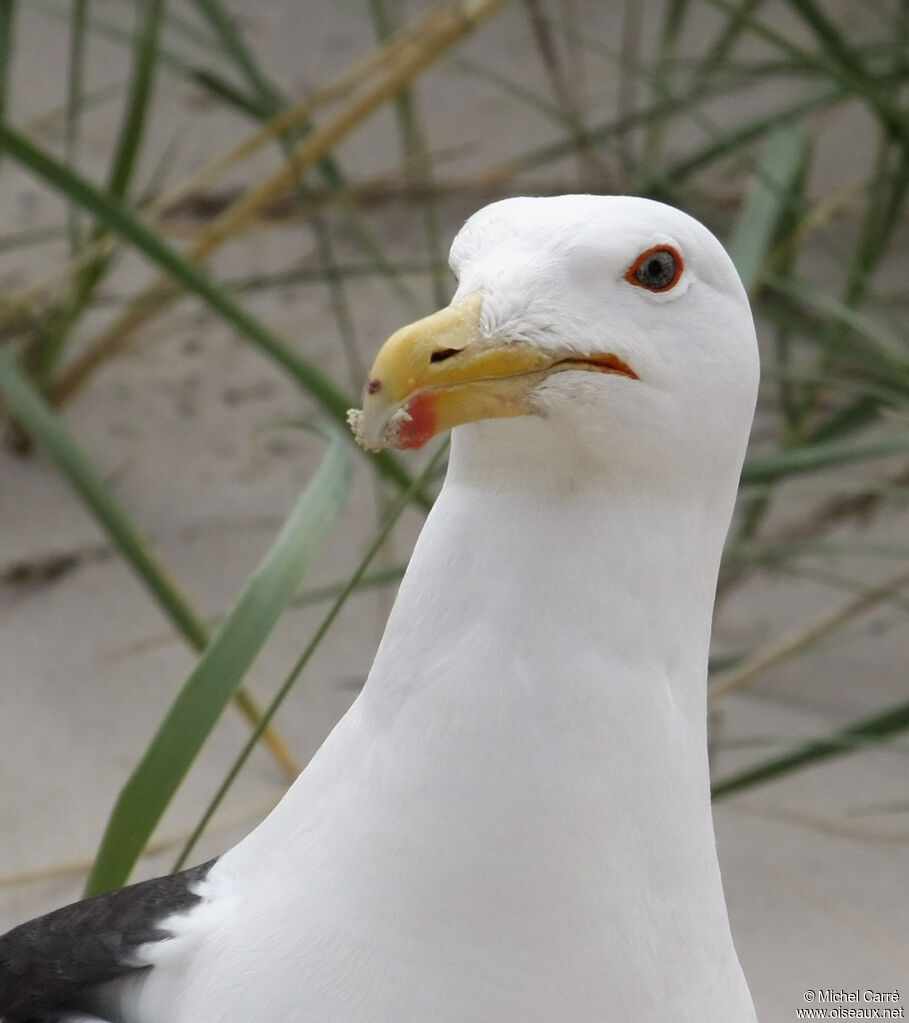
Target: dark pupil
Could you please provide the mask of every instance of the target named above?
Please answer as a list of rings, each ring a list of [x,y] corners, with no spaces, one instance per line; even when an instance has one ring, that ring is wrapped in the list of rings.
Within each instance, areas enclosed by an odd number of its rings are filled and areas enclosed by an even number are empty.
[[[675,273],[675,260],[672,254],[665,250],[653,254],[638,270],[636,275],[640,283],[650,288],[662,288],[670,283]]]

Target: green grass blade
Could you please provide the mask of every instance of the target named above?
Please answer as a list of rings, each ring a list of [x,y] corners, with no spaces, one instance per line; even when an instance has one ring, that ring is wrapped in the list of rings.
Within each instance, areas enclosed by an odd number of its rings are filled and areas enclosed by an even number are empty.
[[[194,20],[175,14],[172,8],[166,13],[165,28],[168,33],[184,42],[193,44],[201,50],[215,56],[221,56],[219,42],[198,26]],[[107,0],[107,7],[116,4],[131,12],[135,5],[135,0]]]
[[[209,636],[207,625],[194,611],[98,473],[56,415],[21,372],[8,352],[0,346],[0,397],[17,424],[46,452],[127,563],[153,596],[162,611],[192,647],[199,651],[208,644]],[[259,708],[246,690],[239,690],[236,697],[239,710],[254,724],[260,720]],[[291,767],[290,757],[279,737],[269,734],[268,739],[270,750],[286,771]]]
[[[452,65],[467,72],[471,75],[489,83],[504,94],[522,104],[526,109],[552,121],[562,127],[570,128],[570,121],[562,108],[540,93],[529,88],[525,84],[505,75],[500,69],[466,57],[459,56],[451,59]]]
[[[236,86],[218,73],[206,68],[195,69],[189,76],[198,85],[226,104],[235,108],[244,114],[257,120],[263,119],[261,106],[258,101],[250,97]]]
[[[786,125],[773,132],[767,141],[763,155],[751,179],[744,204],[735,222],[729,245],[729,251],[748,292],[753,295],[759,284],[781,223],[792,212],[789,208],[793,198],[798,180],[804,172],[809,150],[809,138],[803,129],[794,125]]]
[[[234,19],[223,7],[219,0],[191,0],[214,29],[229,58],[249,85],[254,106],[258,107],[257,120],[266,121],[287,108],[286,99],[264,71],[239,30]],[[363,379],[366,369],[359,354],[353,317],[348,303],[345,282],[337,272],[333,241],[326,221],[317,207],[311,205],[309,219],[315,235],[318,256],[324,270],[333,312],[351,375],[359,381]],[[368,227],[351,195],[346,178],[337,160],[331,155],[325,155],[315,168],[328,189],[339,201],[340,209],[360,247],[375,261],[400,297],[412,308],[417,305],[405,282],[400,278],[378,239]],[[286,155],[290,156],[290,147],[294,140],[306,135],[311,129],[310,122],[304,122],[297,131],[282,140]],[[298,185],[299,196],[307,203],[311,200],[310,191],[301,180]]]
[[[141,760],[117,798],[85,891],[90,895],[110,890],[125,883],[157,824],[224,709],[297,590],[306,571],[320,549],[343,508],[350,486],[350,465],[345,441],[335,432],[319,470],[299,498],[275,541],[249,580],[181,690]]]
[[[165,8],[165,0],[150,0],[136,11],[141,20],[135,39],[132,70],[127,99],[108,176],[108,192],[113,199],[121,202],[125,200],[142,143],[157,63],[158,41]],[[38,380],[45,386],[58,364],[68,337],[86,309],[96,288],[104,277],[111,263],[111,255],[107,253],[93,260],[77,277],[73,295],[64,302],[32,359]],[[96,227],[91,238],[95,241],[104,234],[102,227]],[[80,20],[80,33],[85,32],[85,11]]]
[[[764,0],[743,0],[737,11],[728,15],[722,23],[721,27],[704,60],[699,66],[698,73],[703,81],[730,63],[730,56],[747,25],[747,20],[755,15]]]
[[[111,539],[119,551],[152,593],[159,605],[184,636],[196,647],[203,647],[207,639],[207,630],[203,622],[197,618],[101,477],[80,449],[62,423],[22,374],[7,351],[0,346],[0,395],[13,418],[47,454]]]
[[[218,0],[191,0],[210,23],[231,61],[245,79],[250,90],[257,119],[264,122],[280,113],[287,105],[285,99],[256,60],[234,20],[224,9]],[[353,318],[348,301],[345,281],[337,272],[333,241],[326,220],[312,201],[311,191],[303,179],[297,179],[296,186],[298,197],[308,209],[309,220],[315,237],[317,253],[325,275],[332,309],[352,379],[358,382],[365,378],[367,368],[359,355]],[[318,162],[317,169],[331,191],[345,192],[347,186],[337,161],[330,154]],[[294,141],[309,133],[311,124],[307,122],[281,138],[281,144],[286,158],[291,160]]]
[[[844,290],[844,303],[854,307],[866,298],[875,271],[887,254],[895,230],[903,221],[903,212],[909,187],[909,144],[896,144],[885,134],[880,143],[874,174],[867,184],[867,203],[859,238],[852,251],[852,258]]]
[[[66,109],[64,140],[64,159],[69,166],[76,166],[78,158],[78,148],[83,101],[86,30],[86,19],[89,0],[73,0],[68,75],[68,89]],[[68,224],[71,254],[76,255],[82,246],[82,228],[77,207],[71,204],[68,208]]]
[[[879,419],[881,410],[880,396],[874,392],[860,396],[824,419],[820,424],[811,430],[808,440],[813,443],[823,443],[854,434]]]
[[[769,115],[761,115],[712,141],[700,149],[678,160],[665,173],[653,175],[649,187],[655,189],[672,189],[677,187],[695,174],[716,161],[728,156],[740,156],[744,147],[783,126],[789,125],[843,101],[846,97],[840,85],[828,85],[789,105],[778,109]]]
[[[221,284],[232,294],[255,292],[294,285],[320,285],[325,283],[327,271],[322,267],[299,267],[277,272],[224,278]],[[337,264],[336,272],[346,279],[370,278],[380,275],[383,271],[373,263]],[[439,267],[431,263],[423,262],[398,262],[395,269],[400,275],[426,275],[437,269],[447,269],[447,263]],[[22,235],[22,244],[30,244],[31,240]],[[0,251],[3,250],[4,239],[0,239]],[[57,229],[51,237],[55,238],[60,234]]]
[[[424,129],[418,114],[413,89],[408,87],[397,93],[394,100],[400,138],[408,176],[423,195],[423,219],[429,258],[436,265],[443,264],[445,255],[443,247],[433,164]],[[377,38],[381,44],[387,42],[397,30],[384,0],[367,0]],[[448,303],[447,279],[443,271],[433,271],[432,281],[435,306],[441,307]]]
[[[856,308],[866,300],[875,274],[888,251],[896,225],[902,222],[901,214],[909,187],[909,146],[895,142],[886,130],[881,132],[874,172],[866,185],[867,199],[858,239],[852,247],[841,304],[849,309]],[[823,372],[830,372],[837,362],[836,357],[846,345],[851,324],[841,316],[828,319],[817,340],[817,367]],[[806,415],[816,409],[820,393],[816,385],[804,388],[803,404]],[[873,346],[867,344],[860,348],[851,344],[850,356],[859,350],[867,364],[867,356],[874,353]],[[906,380],[906,360],[896,362],[896,379]]]
[[[880,121],[894,138],[899,138],[904,146],[909,145],[909,120],[898,102],[894,102],[890,91],[887,87],[881,88],[875,75],[870,73],[857,52],[846,42],[845,33],[824,12],[813,0],[789,0],[789,5],[813,31],[821,44],[830,69],[840,69],[843,79],[857,98],[864,98]]]
[[[62,104],[49,107],[26,121],[20,128],[29,136],[45,136],[57,132],[60,125],[64,125],[67,117],[67,101]],[[118,100],[122,97],[126,82],[114,81],[96,88],[83,90],[80,99],[80,106],[82,114],[89,109],[95,109],[107,103]]]
[[[785,125],[772,132],[749,182],[744,203],[734,224],[729,249],[749,296],[756,296],[776,244],[795,219],[796,210],[800,202],[800,183],[803,179],[810,147],[809,136],[797,125]],[[772,504],[772,492],[764,491],[749,497],[736,525],[736,543],[748,540],[757,532]],[[790,443],[796,416],[789,382],[784,376],[779,382],[779,399],[785,422],[784,443]],[[787,319],[781,312],[776,318],[776,353],[782,368],[789,365]]]
[[[671,190],[706,166],[726,156],[740,156],[743,147],[784,124],[792,123],[844,100],[843,90],[838,86],[826,85],[793,102],[779,107],[768,115],[761,115],[735,129],[719,134],[704,146],[679,159],[665,172],[652,172],[642,187],[649,190]],[[681,94],[618,119],[590,128],[585,136],[591,145],[605,146],[658,118],[691,113],[692,101],[700,103],[736,93],[739,85],[719,82],[707,89],[691,94]],[[576,140],[566,139],[527,151],[494,168],[495,176],[514,175],[530,172],[570,155],[576,150]]]
[[[796,62],[819,71],[816,55],[798,45],[792,34],[777,30],[757,16],[757,4],[744,3],[740,0],[707,0],[708,5],[718,9],[726,18],[737,21],[737,31],[743,27],[763,42],[786,54]]]
[[[789,0],[789,7],[795,11],[812,30],[827,52],[843,66],[852,72],[861,75],[864,69],[854,52],[846,42],[836,25],[812,0]]]
[[[304,670],[351,594],[361,586],[367,568],[385,544],[395,524],[409,503],[411,494],[404,491],[388,513],[383,524],[360,563],[337,594],[333,603],[263,715],[260,724],[261,729],[267,727]],[[186,843],[173,867],[174,871],[180,870],[255,747],[258,737],[254,734],[246,744],[222,782]],[[424,470],[414,481],[413,490],[427,483],[447,452],[448,446],[447,440],[438,449]]]
[[[760,485],[770,483],[789,476],[896,454],[909,450],[909,431],[903,430],[874,440],[818,443],[789,449],[767,455],[751,457],[746,461],[741,478],[742,485]]]
[[[250,51],[236,25],[235,19],[228,14],[217,0],[190,0],[209,23],[230,61],[239,69],[250,85],[254,93],[265,106],[267,116],[274,116],[284,107],[283,98],[262,70]]]
[[[407,563],[399,563],[360,577],[354,588],[358,590],[381,588],[399,583],[402,578],[407,567]],[[294,601],[294,606],[307,606],[327,602],[337,597],[349,585],[349,581],[342,581],[303,591]],[[427,480],[431,477],[422,472],[420,476]]]
[[[662,23],[659,38],[656,63],[653,72],[649,77],[649,87],[652,95],[657,104],[670,100],[673,94],[673,75],[678,71],[677,52],[689,5],[689,0],[667,0],[664,4]],[[662,156],[663,142],[667,124],[665,118],[657,118],[648,123],[644,144],[644,164],[658,161]]]
[[[134,170],[144,132],[157,64],[158,41],[165,8],[165,0],[150,0],[141,5],[142,19],[136,38],[133,67],[126,107],[120,128],[114,157],[108,178],[108,188],[112,196],[120,200],[124,199]]]
[[[0,122],[5,118],[8,106],[9,86],[14,46],[14,30],[16,9],[17,5],[16,0],[0,0]]]
[[[123,46],[134,47],[135,34],[116,22],[97,17],[93,14],[87,18],[87,28],[95,36]],[[162,68],[187,77],[191,76],[196,66],[191,60],[166,47],[161,46],[158,50],[157,59]],[[52,0],[29,0],[30,9],[38,10],[52,18],[69,20],[71,15],[69,2],[57,3]],[[190,34],[181,27],[180,34],[181,44],[191,39]],[[131,0],[130,7],[136,1]]]
[[[796,749],[782,756],[773,757],[718,782],[712,788],[713,799],[719,799],[773,779],[787,775],[823,760],[868,748],[869,743],[876,743],[909,729],[909,701],[889,708],[873,716],[861,719],[846,727],[821,738],[801,745]]]
[[[286,103],[278,88],[274,86],[249,49],[233,18],[223,8],[217,0],[191,0],[214,30],[229,59],[245,79],[250,91],[249,96],[232,89],[221,80],[213,83],[220,97],[260,122],[268,121],[286,108]],[[347,299],[345,281],[337,272],[333,242],[325,219],[311,201],[310,191],[300,179],[297,183],[298,196],[309,207],[309,216],[321,265],[324,270],[334,316],[341,338],[351,377],[359,383],[365,378],[367,368],[359,357],[353,318]],[[317,169],[332,190],[346,190],[346,182],[334,158],[329,156],[320,161]],[[310,125],[304,124],[301,128],[282,137],[281,142],[285,156],[290,160],[294,140],[308,133]]]
[[[909,369],[905,342],[867,316],[840,300],[818,289],[802,278],[773,276],[767,278],[766,284],[774,291],[822,316],[826,323],[847,329],[861,342],[847,345],[848,335],[838,333],[829,337],[822,334],[817,343],[848,351],[852,361],[859,360],[868,368],[878,371],[884,380],[893,383],[894,377],[901,377],[904,385],[909,384]]]
[[[346,414],[351,402],[320,369],[288,346],[274,333],[213,282],[201,268],[187,259],[165,242],[122,205],[73,172],[6,124],[0,123],[0,148],[64,195],[81,204],[99,220],[135,247],[188,291],[201,299],[245,339],[282,368],[346,430]],[[395,457],[383,452],[370,458],[382,474],[402,488],[410,487],[411,477]],[[432,503],[422,491],[415,499],[426,509]]]

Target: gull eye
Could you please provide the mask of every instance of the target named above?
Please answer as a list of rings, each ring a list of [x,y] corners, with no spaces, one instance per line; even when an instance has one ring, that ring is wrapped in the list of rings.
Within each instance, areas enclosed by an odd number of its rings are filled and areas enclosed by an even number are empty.
[[[625,279],[633,285],[643,287],[655,292],[669,291],[677,283],[682,273],[684,266],[680,253],[671,246],[663,245],[648,250],[641,254],[625,274]]]

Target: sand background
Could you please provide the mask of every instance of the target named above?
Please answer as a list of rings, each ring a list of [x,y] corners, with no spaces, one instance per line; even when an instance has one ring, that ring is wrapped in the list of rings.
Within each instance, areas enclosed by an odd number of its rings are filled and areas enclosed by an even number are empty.
[[[195,661],[48,462],[0,449],[0,930],[78,896],[113,800]],[[66,421],[195,603],[208,616],[224,610],[264,551],[324,450],[319,439],[280,426],[312,411],[293,384],[195,303],[186,299],[144,331],[66,408]],[[905,743],[840,759],[717,805],[717,836],[736,943],[764,1023],[792,1020],[807,988],[900,990],[909,1003],[907,749]],[[723,702],[714,720],[716,774],[755,758],[735,741],[816,735],[905,697],[909,638],[902,610],[884,605],[839,636]],[[466,183],[495,159],[553,139],[553,127],[470,73],[458,57],[502,68],[543,94],[548,88],[520,8],[512,5],[424,77],[418,90],[440,179]],[[374,46],[372,27],[359,0],[269,0],[258,5],[233,4],[251,44],[285,91],[296,96],[329,79]],[[382,590],[352,599],[277,720],[300,765],[306,761],[359,690],[383,627],[392,593]],[[160,165],[173,180],[244,135],[250,126],[183,80],[162,74],[142,159],[144,180]],[[717,626],[717,651],[758,646],[845,599],[824,585],[755,575],[723,604]],[[354,393],[361,383],[355,362],[345,358],[324,284],[293,283],[242,296],[257,314]],[[63,100],[68,32],[66,23],[23,4],[11,93],[11,121],[24,126]],[[158,830],[160,853],[143,858],[137,878],[162,872],[245,739],[247,725],[229,709]],[[311,230],[299,217],[259,228],[218,255],[212,268],[221,281],[317,266]],[[244,833],[281,797],[286,782],[268,755],[256,753],[223,807],[196,858],[213,855]],[[367,361],[390,330],[432,307],[428,276],[418,272],[408,278],[420,308],[409,311],[383,280],[364,275],[348,284],[361,361]],[[873,141],[872,126],[857,105],[819,122],[813,188],[821,193],[860,174]],[[357,456],[355,481],[346,515],[306,582],[309,587],[341,578],[355,565],[379,513],[373,479]],[[385,109],[342,144],[337,155],[353,181],[400,180],[400,152],[393,115]],[[4,160],[0,173],[0,231],[5,232],[61,223],[62,203]],[[288,613],[253,669],[249,685],[263,701],[274,691],[321,615],[322,608],[299,608]],[[396,260],[426,259],[420,208],[405,196],[369,203],[368,221]],[[0,255],[0,281],[12,290],[47,276],[65,255],[63,241]],[[139,259],[128,256],[100,291],[102,300],[79,333],[83,344],[149,274]],[[102,175],[117,124],[117,105],[106,104],[87,116],[80,161],[86,173]],[[129,67],[123,46],[95,39],[90,50],[89,85],[122,82]],[[574,190],[585,184],[585,170],[571,158],[521,180],[511,191]],[[590,115],[616,104],[615,69],[588,58],[582,70]],[[451,187],[440,202],[447,240],[470,212],[501,192]],[[906,540],[909,515],[892,507],[884,516],[839,530],[842,538]],[[606,40],[620,37],[619,6],[576,0],[582,16]],[[887,577],[894,564],[837,556],[831,567],[870,580]],[[421,519],[407,513],[383,561],[406,560]],[[340,260],[365,261],[338,217],[329,213]],[[741,187],[735,176],[717,182],[717,224]],[[904,281],[909,270],[909,244],[902,230],[889,271]],[[796,515],[811,496],[795,487],[779,516]],[[743,112],[718,102],[714,116],[727,122]],[[820,244],[812,255],[819,274],[826,273],[828,255]],[[837,5],[853,12],[857,34],[863,29],[863,4]],[[855,486],[856,477],[828,476],[815,484]],[[223,187],[255,178],[256,161]],[[903,812],[859,812],[890,802]],[[43,139],[60,141],[52,125]]]

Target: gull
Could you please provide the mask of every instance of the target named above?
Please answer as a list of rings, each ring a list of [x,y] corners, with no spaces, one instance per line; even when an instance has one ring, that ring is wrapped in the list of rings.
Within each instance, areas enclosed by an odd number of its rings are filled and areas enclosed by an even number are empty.
[[[757,344],[746,294],[728,255],[706,227],[671,206],[635,197],[573,195],[498,201],[471,216],[454,241],[450,261],[459,285],[450,306],[397,332],[380,348],[352,427],[365,448],[415,448],[452,429],[448,475],[416,545],[363,691],[274,811],[242,842],[210,863],[58,910],[0,938],[0,1018],[7,1023],[564,1023],[750,1023],[756,1016],[730,933],[711,816],[706,735],[706,672],[717,573],[754,410],[758,379]]]

